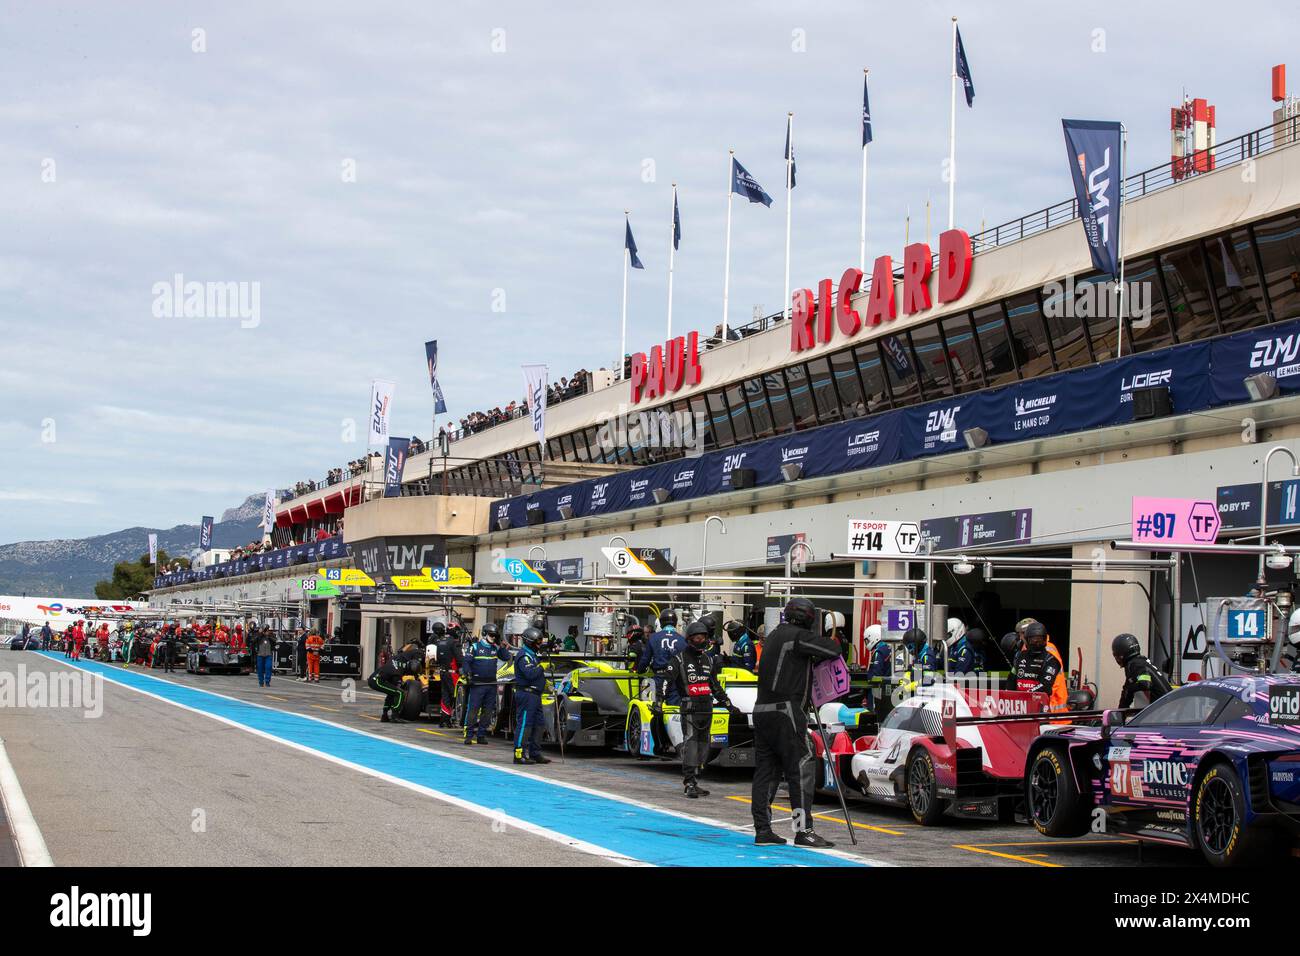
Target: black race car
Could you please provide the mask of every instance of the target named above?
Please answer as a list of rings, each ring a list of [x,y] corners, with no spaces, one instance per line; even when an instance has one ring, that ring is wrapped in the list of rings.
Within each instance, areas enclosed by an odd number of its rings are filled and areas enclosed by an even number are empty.
[[[246,675],[253,672],[253,655],[245,648],[236,649],[224,642],[199,642],[188,646],[185,662],[186,672],[196,674],[215,673],[219,672]]]

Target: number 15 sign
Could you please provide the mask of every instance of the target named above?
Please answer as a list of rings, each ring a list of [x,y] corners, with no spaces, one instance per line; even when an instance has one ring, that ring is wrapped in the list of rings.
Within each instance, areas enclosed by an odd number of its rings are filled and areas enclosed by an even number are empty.
[[[1168,498],[1133,497],[1132,502],[1132,537],[1134,541],[1168,545],[1210,543],[1215,541],[1220,527],[1220,520],[1215,502],[1203,500]]]

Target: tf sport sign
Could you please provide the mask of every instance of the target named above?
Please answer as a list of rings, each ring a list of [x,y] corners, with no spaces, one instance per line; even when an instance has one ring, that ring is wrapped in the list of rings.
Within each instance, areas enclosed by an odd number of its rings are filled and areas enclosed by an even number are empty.
[[[865,519],[850,519],[848,526],[847,553],[855,557],[865,559],[914,556],[919,550],[922,539],[920,526],[917,522]]]

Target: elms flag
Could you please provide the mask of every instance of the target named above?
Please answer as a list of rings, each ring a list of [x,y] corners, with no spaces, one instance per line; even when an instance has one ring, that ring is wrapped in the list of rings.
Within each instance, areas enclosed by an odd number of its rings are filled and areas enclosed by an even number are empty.
[[[637,269],[644,269],[643,265],[639,259],[636,245],[630,227],[630,220],[626,220],[625,247],[629,255],[631,267]]]
[[[678,251],[681,235],[681,227],[676,188],[674,187],[673,229],[673,249]]]
[[[796,165],[791,142],[792,122],[792,118],[788,116],[784,159],[788,162],[789,170],[789,188],[793,188],[796,184]]]
[[[155,532],[148,535],[149,556],[150,564],[156,566],[158,555],[158,536]]]
[[[368,447],[385,446],[388,440],[391,405],[395,388],[393,383],[375,379],[372,383],[369,418]]]
[[[435,404],[434,414],[445,414],[447,410],[438,378],[438,347],[436,339],[425,343],[428,371]]]
[[[274,489],[268,489],[265,496],[262,521],[262,526],[266,534],[271,534],[275,527],[275,501],[276,493]]]
[[[545,419],[547,400],[547,378],[548,368],[544,365],[523,365],[522,369],[525,377],[527,406],[529,412],[533,430],[544,457],[546,452],[545,437]]]
[[[961,37],[959,27],[955,32],[955,58],[957,75],[961,79],[968,107],[973,107],[975,92],[973,81]]]
[[[769,208],[772,203],[772,197],[766,193],[752,175],[732,156],[732,192],[744,196],[752,203],[761,203]]]
[[[383,498],[400,497],[402,480],[404,468],[409,451],[409,439],[389,436],[385,450],[384,479],[384,487]]]
[[[1118,276],[1119,254],[1122,129],[1120,123],[1108,121],[1064,120],[1062,122],[1070,166],[1082,223],[1094,267],[1105,275]]]
[[[867,79],[864,73],[864,82],[862,112],[862,145],[864,147],[872,141],[873,137],[871,116],[869,102]]]
[[[199,545],[202,550],[206,551],[210,549],[212,544],[213,517],[209,516],[203,516],[201,521]]]

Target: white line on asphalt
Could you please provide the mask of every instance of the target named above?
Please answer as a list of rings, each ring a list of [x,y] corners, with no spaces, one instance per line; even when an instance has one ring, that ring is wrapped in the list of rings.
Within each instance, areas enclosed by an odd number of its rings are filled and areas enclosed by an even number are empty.
[[[288,712],[307,720],[424,752],[433,752],[444,758],[530,779],[541,779],[549,784],[632,806],[653,810],[671,816],[739,833],[751,834],[752,828],[679,811],[618,794],[552,778],[539,778],[534,774],[479,760],[444,750],[435,750],[312,715],[289,711],[199,688],[193,688],[223,699],[280,713]],[[397,783],[436,798],[448,801],[494,819],[507,819],[488,809],[433,790],[356,765],[316,750],[265,733],[219,716],[156,695],[105,676],[105,679],[124,687],[229,724],[306,752]],[[591,849],[572,838],[519,820],[516,825],[551,839],[631,865],[644,865],[599,846]],[[839,857],[858,863],[881,868],[893,865],[885,861],[840,850],[822,850],[818,854]],[[141,671],[140,675],[164,682],[162,678]]]
[[[13,834],[20,864],[29,867],[52,867],[54,864],[39,828],[33,816],[6,751],[3,739],[0,739],[0,799],[3,803],[6,817]]]

